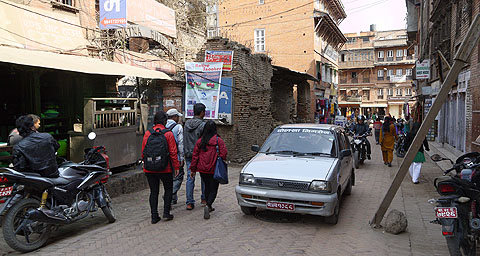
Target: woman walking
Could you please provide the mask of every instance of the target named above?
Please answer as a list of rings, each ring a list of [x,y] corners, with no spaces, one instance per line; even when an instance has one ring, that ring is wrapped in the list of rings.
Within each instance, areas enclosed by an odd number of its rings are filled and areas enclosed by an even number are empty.
[[[394,146],[395,142],[398,137],[396,130],[391,118],[387,116],[385,119],[381,129],[380,134],[379,142],[381,146],[382,154],[384,162],[384,164],[390,166],[388,167],[392,167],[393,155]]]
[[[412,181],[415,185],[419,183],[418,179],[420,175],[422,165],[425,161],[424,150],[430,151],[429,146],[427,141],[425,137],[422,145],[420,147],[409,169],[410,175],[412,177]],[[421,125],[419,122],[415,122],[417,123],[414,123],[411,130],[407,135],[406,151],[407,151],[416,135]]]
[[[195,177],[196,172],[200,172],[201,178],[205,185],[205,196],[207,203],[204,209],[204,219],[210,219],[210,212],[214,211],[212,205],[216,198],[218,190],[219,184],[213,177],[218,156],[225,160],[227,155],[227,150],[224,141],[218,136],[216,124],[211,120],[206,122],[202,135],[196,143],[194,149],[190,168],[192,177]]]
[[[174,216],[170,213],[172,200],[173,184],[173,178],[177,176],[179,172],[179,163],[177,155],[177,151],[176,142],[173,133],[165,127],[167,120],[166,112],[160,111],[154,115],[154,126],[146,132],[143,138],[142,149],[142,157],[144,160],[144,170],[150,189],[149,201],[151,210],[151,223],[154,224],[158,223],[161,219],[158,212],[158,203],[160,180],[163,184],[164,190],[164,203],[163,216],[164,220],[172,220]],[[163,153],[168,156],[166,167],[162,169],[157,169],[155,162],[160,162],[163,160],[157,161],[154,160],[162,159],[161,154]]]

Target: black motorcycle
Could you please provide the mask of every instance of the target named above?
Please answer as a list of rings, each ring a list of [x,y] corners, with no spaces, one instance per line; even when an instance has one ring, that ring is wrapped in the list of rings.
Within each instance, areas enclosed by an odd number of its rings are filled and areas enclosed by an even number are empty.
[[[406,151],[405,147],[406,141],[406,135],[403,133],[401,133],[395,145],[395,150],[397,157],[403,158],[404,156],[405,158]]]
[[[367,158],[367,148],[366,141],[368,136],[371,136],[371,128],[369,128],[369,129],[366,133],[359,135],[354,135],[352,131],[348,134],[353,137],[352,138],[351,143],[353,152],[354,160],[354,164],[356,169],[359,169],[360,165],[364,163],[364,162]]]
[[[87,217],[92,212],[101,209],[110,223],[115,222],[116,218],[112,207],[111,200],[104,186],[110,175],[108,157],[104,147],[94,147],[85,151],[85,159],[82,163],[65,162],[59,165],[60,176],[56,178],[46,178],[34,173],[19,172],[9,168],[0,168],[0,201],[4,202],[0,209],[0,216],[3,216],[3,235],[6,242],[11,248],[21,252],[29,252],[37,249],[45,244],[52,231],[62,225],[70,224]]]
[[[472,152],[461,156],[453,163],[453,167],[445,171],[444,176],[454,170],[456,171],[456,176],[445,176],[435,179],[434,185],[441,196],[438,200],[432,199],[428,201],[436,206],[435,211],[436,219],[431,222],[442,225],[442,233],[446,240],[450,255],[465,255],[472,256],[476,255],[476,247],[480,232],[480,153],[476,152]],[[437,161],[448,160],[437,155],[432,155],[432,160]]]

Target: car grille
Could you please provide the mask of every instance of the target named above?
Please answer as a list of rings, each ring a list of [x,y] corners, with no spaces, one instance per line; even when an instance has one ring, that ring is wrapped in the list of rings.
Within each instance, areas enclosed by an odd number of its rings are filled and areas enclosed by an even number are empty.
[[[257,178],[255,181],[257,186],[273,188],[278,188],[283,190],[300,191],[308,191],[308,190],[310,183],[306,182],[301,182],[284,180],[270,179],[261,178]]]

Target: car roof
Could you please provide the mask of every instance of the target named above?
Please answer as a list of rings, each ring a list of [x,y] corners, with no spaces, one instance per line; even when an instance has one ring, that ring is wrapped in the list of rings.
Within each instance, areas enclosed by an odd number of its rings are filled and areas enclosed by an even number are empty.
[[[325,124],[304,123],[298,123],[300,124],[287,124],[278,126],[277,128],[305,128],[316,129],[331,130],[335,130],[342,129],[342,127],[337,125]]]

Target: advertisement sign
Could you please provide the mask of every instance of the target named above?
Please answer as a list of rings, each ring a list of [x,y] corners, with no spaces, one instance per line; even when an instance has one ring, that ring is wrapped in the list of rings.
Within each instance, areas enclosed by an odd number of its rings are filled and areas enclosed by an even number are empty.
[[[205,53],[205,62],[223,62],[223,71],[232,71],[233,67],[232,62],[233,64],[233,57],[234,51],[220,51],[206,50]]]
[[[390,82],[395,83],[399,83],[406,82],[406,75],[393,75],[391,76],[390,77]]]
[[[99,26],[101,30],[110,29],[125,28],[127,24],[127,11],[126,0],[100,0],[99,4],[100,10],[100,22]]]
[[[233,125],[232,118],[232,105],[233,105],[232,101],[233,93],[232,93],[234,85],[233,78],[228,78],[222,77],[220,88],[219,104],[218,119],[225,123],[229,125]]]
[[[418,60],[416,63],[416,79],[430,79],[430,60],[425,60],[420,63]]]
[[[205,119],[218,119],[219,98],[220,94],[220,87],[223,63],[193,62],[185,62],[186,76],[186,94],[185,98],[186,114],[186,118],[192,118],[194,115],[194,111],[193,106],[197,103],[202,103],[206,106]]]
[[[78,17],[64,14],[59,12],[53,12],[31,7],[26,5],[18,5],[9,1],[8,4],[0,2],[0,26],[4,30],[0,29],[0,44],[9,45],[27,49],[67,50],[72,53],[83,54],[87,54],[85,47],[88,43],[84,36]]]
[[[145,26],[152,29],[160,32],[168,36],[175,38],[177,37],[176,32],[176,28],[175,11],[160,3],[155,0],[129,0],[126,4],[127,6],[128,17],[127,18],[130,22],[141,25]]]

